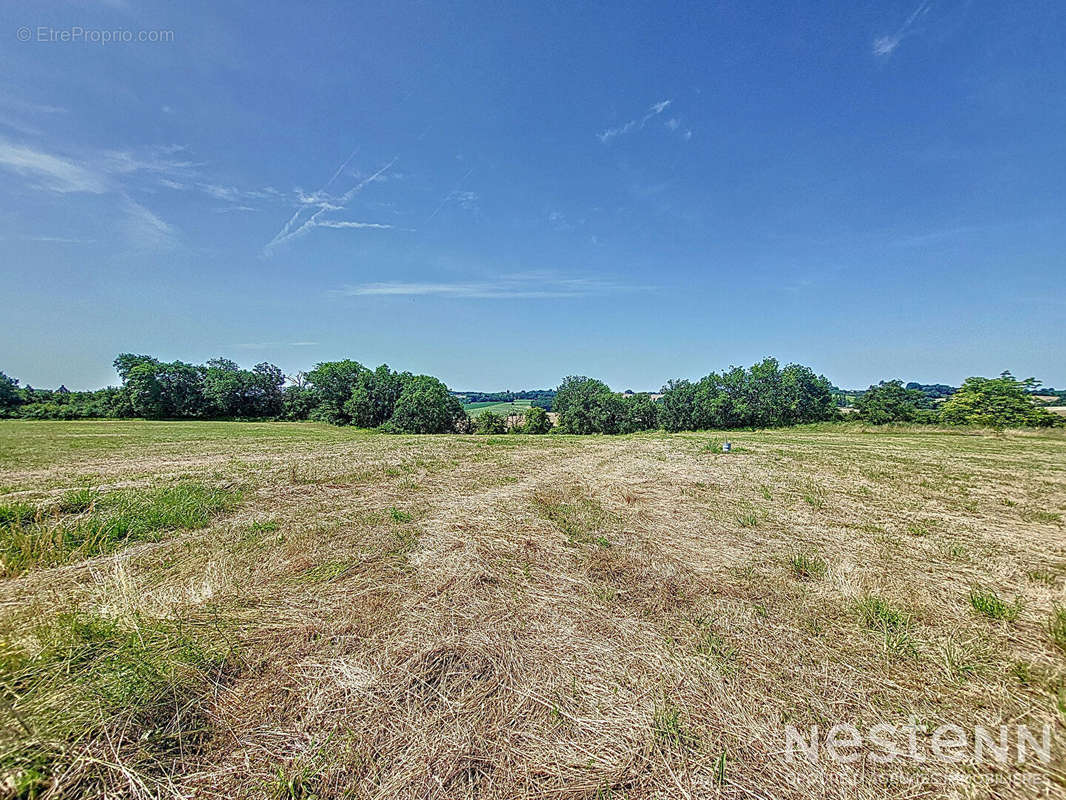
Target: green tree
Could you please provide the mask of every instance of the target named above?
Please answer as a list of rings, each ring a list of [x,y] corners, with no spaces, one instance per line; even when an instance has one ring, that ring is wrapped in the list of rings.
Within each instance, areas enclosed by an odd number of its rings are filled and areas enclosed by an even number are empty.
[[[671,380],[662,387],[658,413],[659,424],[666,430],[673,432],[698,429],[694,417],[697,388],[690,380]]]
[[[247,382],[243,372],[235,362],[224,358],[218,358],[207,361],[203,381],[203,395],[209,406],[208,414],[212,416],[231,417],[240,417],[247,406],[246,400]]]
[[[396,373],[384,364],[372,371],[360,374],[351,395],[343,408],[350,417],[353,425],[368,428],[377,427],[383,424],[392,416],[397,402],[406,384],[413,376],[409,373]]]
[[[458,399],[453,396],[442,382],[430,376],[418,375],[408,380],[397,402],[393,413],[386,426],[389,431],[403,433],[446,433],[456,431],[466,420],[466,415]]]
[[[507,432],[507,419],[503,416],[491,411],[484,411],[473,419],[473,424],[475,432],[479,434],[502,434]]]
[[[553,426],[550,418],[546,410],[539,406],[534,405],[527,410],[524,417],[524,422],[522,426],[522,432],[530,434],[546,434],[550,432]]]
[[[252,416],[261,417],[275,417],[281,414],[283,409],[283,388],[286,380],[283,371],[275,365],[264,362],[254,366],[250,374],[249,382],[252,390],[253,406],[250,410]]]
[[[894,422],[914,421],[918,415],[918,408],[923,399],[921,392],[905,389],[901,380],[881,381],[877,386],[870,386],[856,401],[857,415],[863,421],[878,425]]]
[[[318,403],[313,414],[316,418],[338,425],[350,425],[353,417],[344,409],[360,381],[360,377],[370,371],[357,361],[345,360],[343,361],[318,363],[307,375],[307,379],[318,397]]]
[[[1035,406],[1029,392],[1040,383],[1031,377],[1020,382],[1008,371],[995,378],[971,377],[942,405],[941,418],[944,423],[955,425],[970,424],[1000,429],[1008,427],[1049,427],[1062,424],[1062,420],[1052,413]]]
[[[152,419],[202,416],[207,406],[203,396],[203,376],[201,368],[179,361],[163,363],[151,359],[138,363],[126,373],[125,386],[128,391],[131,405],[135,414]]]
[[[300,421],[309,419],[317,405],[318,399],[313,389],[297,386],[289,386],[282,391],[282,409],[280,413],[281,418],[290,421]]]
[[[138,355],[130,353],[124,353],[117,356],[113,363],[113,365],[121,380],[125,382],[134,367],[144,364],[160,364],[159,360],[153,357],[146,355]]]
[[[777,424],[796,424],[834,420],[839,418],[832,385],[826,377],[816,374],[808,367],[796,364],[789,364],[781,372],[782,418]]]
[[[638,393],[623,397],[624,415],[620,428],[620,433],[629,433],[656,429],[658,425],[658,411],[656,405],[647,393]]]
[[[607,399],[612,394],[608,386],[601,381],[583,376],[567,376],[558,388],[553,402],[553,410],[559,414],[559,427],[564,433],[581,434],[616,432],[604,428],[616,428],[615,410]]]
[[[4,409],[11,408],[21,403],[22,398],[18,391],[18,385],[19,381],[11,378],[2,372],[0,372],[0,409]]]

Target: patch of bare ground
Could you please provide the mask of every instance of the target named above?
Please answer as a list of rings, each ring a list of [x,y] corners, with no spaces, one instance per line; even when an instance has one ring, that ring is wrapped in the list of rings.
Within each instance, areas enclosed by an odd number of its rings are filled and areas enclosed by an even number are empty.
[[[199,735],[145,759],[124,706],[102,706],[84,730],[52,730],[62,761],[42,767],[41,791],[71,796],[95,786],[113,796],[352,798],[678,797],[821,798],[1065,796],[1066,653],[1054,637],[1055,608],[1066,605],[1066,440],[1059,434],[954,435],[917,429],[869,434],[858,427],[731,434],[733,453],[721,453],[719,433],[626,437],[387,437],[302,427],[281,437],[235,435],[232,424],[216,433],[176,430],[154,463],[162,428],[140,443],[128,428],[128,461],[83,448],[54,454],[51,464],[7,463],[0,481],[37,500],[53,497],[70,474],[94,474],[102,488],[162,484],[192,473],[242,489],[243,503],[208,526],[66,566],[27,572],[0,585],[6,658],[38,659],[35,675],[45,675],[47,642],[27,622],[77,611],[115,622],[119,630],[171,622],[224,663],[181,685],[194,696]],[[1020,722],[1053,731],[1052,759],[1027,763],[931,759],[929,736],[918,738],[924,761],[906,757],[879,764],[866,740],[849,761],[788,759],[785,726],[825,736],[834,724],[996,727]],[[7,685],[3,780],[24,778],[42,703],[22,671]],[[70,662],[48,685],[69,692]]]

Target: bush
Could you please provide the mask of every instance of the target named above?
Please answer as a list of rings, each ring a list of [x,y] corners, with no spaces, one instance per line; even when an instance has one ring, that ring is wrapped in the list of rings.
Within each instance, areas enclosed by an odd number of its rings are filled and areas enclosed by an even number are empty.
[[[624,413],[620,428],[620,433],[631,433],[641,431],[652,430],[658,428],[658,412],[655,404],[647,393],[641,393],[628,396],[623,399]]]
[[[19,381],[11,378],[2,372],[0,372],[0,409],[4,409],[18,405],[20,401],[20,397],[17,391]]]
[[[601,381],[583,376],[568,376],[557,389],[553,407],[559,415],[559,425],[562,432],[576,434],[607,433],[617,433],[623,411],[621,398],[613,393],[606,384]]]
[[[542,407],[533,405],[527,410],[521,430],[525,433],[537,435],[549,433],[553,426],[550,418],[546,410]]]
[[[856,400],[857,416],[864,421],[877,425],[895,422],[908,422],[917,419],[919,403],[925,398],[920,391],[904,389],[902,381],[894,380],[886,382],[883,381],[876,386],[872,386]]]
[[[438,379],[428,376],[420,375],[411,377],[398,399],[393,413],[385,427],[389,432],[404,433],[441,433],[456,432],[465,422],[467,418],[458,399],[451,395],[446,386]]]
[[[473,419],[473,426],[476,433],[481,434],[502,434],[507,432],[507,419],[503,416],[490,411],[485,411]]]
[[[1008,427],[1051,427],[1066,424],[1065,420],[1044,409],[1035,407],[1028,391],[1039,384],[1033,377],[1020,382],[1008,372],[1004,372],[997,378],[991,379],[979,377],[967,378],[962,387],[943,404],[941,416],[945,423],[953,425],[977,425],[1000,429]]]

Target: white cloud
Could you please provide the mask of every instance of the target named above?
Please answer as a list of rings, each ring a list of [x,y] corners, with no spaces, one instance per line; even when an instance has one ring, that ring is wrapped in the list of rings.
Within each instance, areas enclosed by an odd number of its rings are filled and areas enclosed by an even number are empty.
[[[923,0],[908,17],[897,31],[893,34],[878,37],[873,41],[872,50],[874,55],[883,58],[890,56],[898,47],[904,38],[910,35],[914,26],[931,8],[932,0]]]
[[[605,144],[636,129],[642,129],[647,122],[667,109],[674,102],[670,99],[666,99],[653,104],[641,118],[628,121],[620,126],[609,128],[597,135],[600,141]]]
[[[96,239],[87,239],[63,236],[56,236],[38,235],[34,236],[0,237],[0,240],[9,241],[28,241],[42,243],[67,244],[82,245],[95,243]]]
[[[0,167],[26,177],[35,187],[44,191],[62,194],[78,193],[117,196],[119,205],[117,213],[113,213],[116,231],[135,249],[155,249],[172,246],[176,240],[176,230],[152,211],[132,198],[127,191],[122,180],[123,176],[139,170],[140,161],[128,153],[110,153],[92,162],[77,163],[69,158],[55,155],[27,146],[0,140]],[[42,237],[41,241],[76,243],[75,240],[64,237]]]
[[[275,341],[270,341],[266,342],[250,342],[238,343],[230,346],[237,348],[246,349],[274,349],[288,347],[302,347],[317,346],[320,342],[312,341],[280,342]]]
[[[325,220],[314,223],[319,227],[342,229],[394,229],[393,225],[377,223],[373,223],[353,221],[343,221]]]
[[[876,56],[886,56],[891,54],[898,46],[900,42],[899,38],[895,36],[885,36],[875,39],[873,45],[873,51]]]
[[[512,299],[573,298],[617,292],[640,290],[648,287],[629,286],[609,280],[590,278],[560,278],[540,273],[527,273],[499,277],[492,280],[461,282],[403,282],[397,281],[375,282],[346,286],[333,293],[344,296],[430,296],[450,298],[481,299]]]
[[[139,250],[154,250],[168,248],[176,242],[176,230],[148,208],[129,198],[125,198],[123,204],[125,215],[120,222],[120,227],[131,246]]]
[[[0,140],[0,166],[36,181],[39,187],[58,193],[83,193],[102,194],[108,190],[107,181],[104,176],[66,159],[27,147]]]

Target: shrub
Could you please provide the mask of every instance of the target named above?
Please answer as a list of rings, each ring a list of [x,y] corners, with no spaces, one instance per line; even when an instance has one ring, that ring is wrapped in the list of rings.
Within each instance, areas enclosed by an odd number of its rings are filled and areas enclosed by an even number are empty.
[[[902,381],[895,380],[886,382],[883,381],[876,386],[871,386],[856,400],[857,416],[864,421],[877,425],[898,422],[914,421],[918,414],[918,404],[924,399],[920,391],[904,389]]]
[[[627,433],[658,429],[658,415],[656,406],[647,393],[640,393],[627,396],[623,399],[624,414],[620,427],[620,432]]]
[[[481,434],[502,434],[507,432],[507,419],[503,416],[491,411],[485,411],[473,419],[473,426],[476,433]]]
[[[539,406],[532,406],[527,410],[521,430],[525,433],[538,435],[549,433],[553,426],[550,418],[546,410]]]
[[[1033,377],[1020,382],[1008,372],[1004,372],[997,378],[991,379],[979,377],[967,378],[962,387],[943,404],[941,416],[945,423],[955,425],[973,424],[1000,429],[1007,427],[1049,427],[1066,424],[1065,420],[1044,409],[1035,407],[1028,391],[1039,384]]]
[[[455,432],[466,421],[466,415],[457,398],[450,394],[446,386],[438,380],[429,376],[422,375],[411,377],[397,401],[395,409],[386,426],[390,432],[405,433],[442,433]]]

